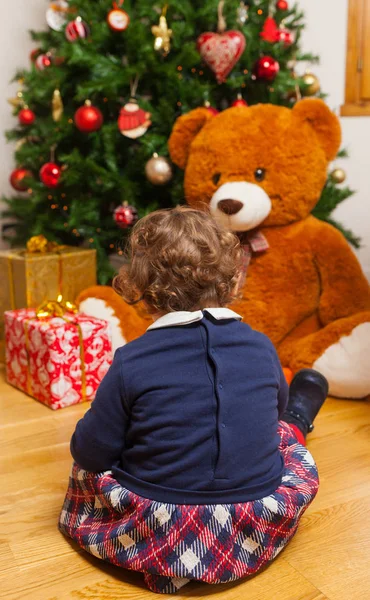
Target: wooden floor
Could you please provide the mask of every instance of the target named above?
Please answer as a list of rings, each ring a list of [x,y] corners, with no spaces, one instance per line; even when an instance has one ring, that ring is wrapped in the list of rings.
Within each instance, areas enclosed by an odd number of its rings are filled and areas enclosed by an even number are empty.
[[[7,385],[0,372],[0,421],[1,443],[0,493],[1,497],[0,522],[0,597],[9,600],[150,600],[159,597],[144,588],[140,575],[126,572],[105,564],[77,549],[57,531],[57,519],[66,488],[71,461],[69,453],[69,440],[76,422],[88,408],[86,404],[54,412]],[[188,585],[176,597],[197,600],[209,597],[220,600],[370,600],[370,402],[353,402],[328,400],[317,422],[316,431],[310,436],[309,447],[317,461],[321,477],[321,487],[316,500],[303,518],[297,536],[269,568],[254,578],[241,583],[218,586],[199,584]]]

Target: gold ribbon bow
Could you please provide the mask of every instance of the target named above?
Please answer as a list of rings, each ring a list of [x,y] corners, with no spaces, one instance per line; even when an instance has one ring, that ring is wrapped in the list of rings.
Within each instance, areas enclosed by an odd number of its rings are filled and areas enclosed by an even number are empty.
[[[74,303],[67,301],[63,301],[62,295],[59,295],[57,300],[49,300],[41,304],[37,310],[36,313],[37,318],[40,319],[50,317],[59,317],[64,318],[65,312],[73,313],[77,314],[77,307]],[[65,319],[67,322],[71,322],[69,320]]]
[[[60,250],[66,246],[59,245],[55,242],[49,241],[43,234],[31,237],[26,244],[27,252],[33,254],[43,254],[49,252],[55,252],[56,250]]]
[[[60,317],[66,322],[76,327],[79,339],[80,358],[81,366],[81,391],[82,401],[86,400],[86,375],[83,338],[82,330],[80,324],[72,321],[66,317],[66,314],[74,313],[75,315],[78,311],[76,305],[69,301],[64,301],[62,295],[59,295],[57,300],[49,300],[41,304],[36,311],[36,319],[45,319],[55,317]],[[30,322],[36,320],[32,318],[24,321],[24,327],[27,356],[27,384],[28,394],[32,396],[32,383],[31,379],[29,355],[30,350],[29,345],[29,337],[28,326]]]

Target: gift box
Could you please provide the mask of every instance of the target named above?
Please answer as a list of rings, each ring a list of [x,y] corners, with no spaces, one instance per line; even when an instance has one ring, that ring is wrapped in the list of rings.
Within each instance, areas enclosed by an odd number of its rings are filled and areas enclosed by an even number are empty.
[[[65,312],[62,316],[47,316],[47,313],[30,309],[10,310],[5,313],[6,370],[7,382],[55,410],[79,403],[85,400],[92,400],[100,383],[112,361],[112,350],[110,326],[106,321],[85,315]]]
[[[96,251],[92,249],[87,249],[63,246],[48,242],[44,236],[37,236],[30,239],[26,249],[0,251],[0,340],[4,339],[3,313],[7,310],[29,307],[35,307],[49,299],[55,299],[61,294],[67,299],[74,302],[79,293],[88,287],[96,285]]]

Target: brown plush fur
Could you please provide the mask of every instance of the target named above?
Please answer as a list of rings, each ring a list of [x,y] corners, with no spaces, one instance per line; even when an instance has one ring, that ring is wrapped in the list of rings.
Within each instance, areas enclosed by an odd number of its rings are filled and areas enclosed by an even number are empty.
[[[119,319],[121,331],[124,338],[127,342],[131,341],[144,333],[153,321],[143,308],[139,305],[135,308],[126,304],[122,298],[118,296],[111,287],[105,286],[93,286],[81,292],[76,301],[77,306],[86,299],[90,298],[94,298],[102,300],[112,309],[115,316]]]
[[[298,103],[293,110],[271,105],[231,108],[214,117],[204,108],[197,109],[179,118],[174,127],[169,143],[171,158],[176,164],[185,169],[185,195],[189,205],[206,210],[216,189],[226,182],[243,181],[255,183],[254,173],[257,168],[266,168],[266,179],[259,184],[272,200],[272,210],[260,227],[271,248],[264,254],[252,258],[242,296],[233,306],[252,327],[267,334],[278,348],[283,364],[293,370],[309,366],[331,345],[350,333],[357,324],[370,321],[370,289],[357,260],[344,238],[335,228],[312,217],[310,213],[319,199],[327,177],[328,164],[336,155],[341,139],[340,126],[337,118],[321,100],[309,99]],[[143,331],[143,322],[132,307],[121,304],[117,312],[120,316],[124,336],[129,339]],[[221,173],[220,180],[215,184],[212,179],[213,173]],[[112,305],[113,295],[108,301]]]

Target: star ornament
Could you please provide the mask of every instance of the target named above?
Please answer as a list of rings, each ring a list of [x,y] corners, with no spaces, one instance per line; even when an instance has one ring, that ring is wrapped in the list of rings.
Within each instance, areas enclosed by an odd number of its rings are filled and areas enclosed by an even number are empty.
[[[171,39],[173,34],[172,29],[168,28],[167,21],[165,15],[161,15],[159,21],[159,25],[153,26],[151,30],[153,35],[155,36],[154,47],[155,51],[162,51],[165,56],[169,54],[171,46]]]

